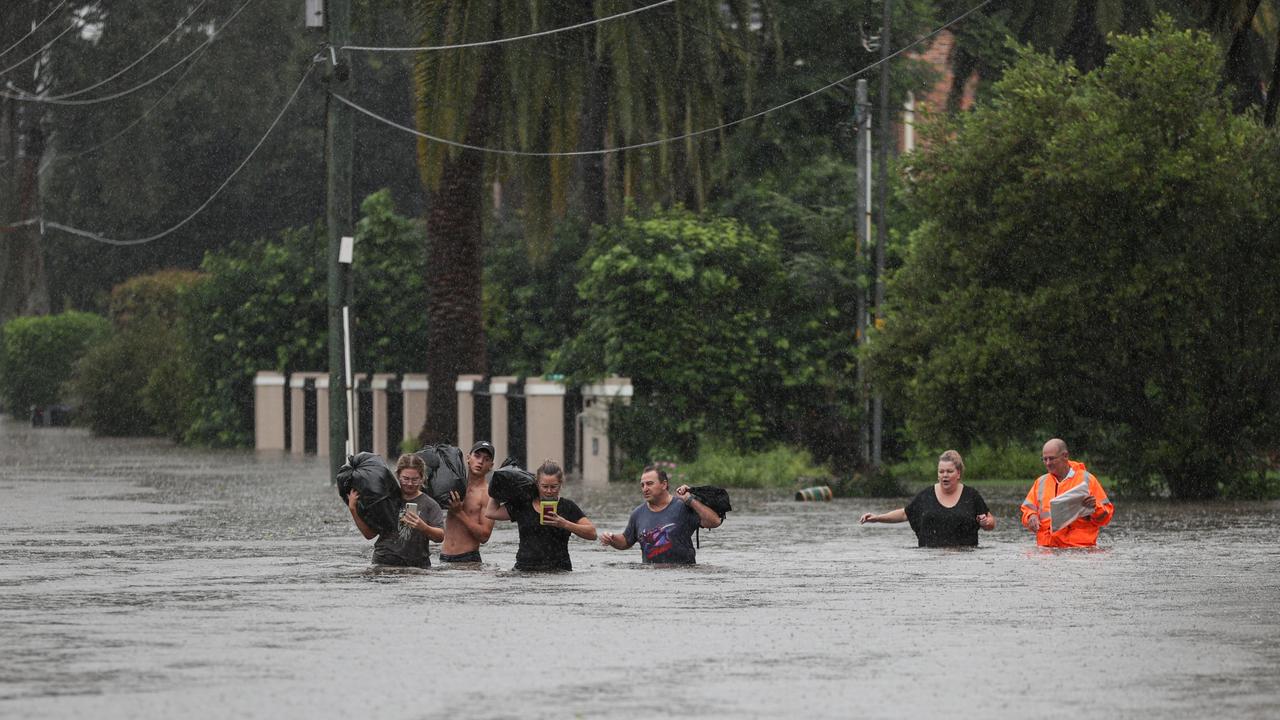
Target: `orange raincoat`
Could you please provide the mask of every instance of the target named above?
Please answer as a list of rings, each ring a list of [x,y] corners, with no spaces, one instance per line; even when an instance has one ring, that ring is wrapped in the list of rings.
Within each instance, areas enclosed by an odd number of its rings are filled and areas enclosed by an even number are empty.
[[[1040,523],[1036,538],[1038,545],[1050,547],[1090,547],[1095,545],[1099,529],[1110,522],[1114,513],[1114,507],[1096,477],[1087,471],[1083,463],[1069,460],[1070,471],[1064,479],[1049,473],[1040,476],[1034,483],[1021,506],[1022,524],[1027,527],[1030,517],[1038,515]],[[1097,499],[1097,508],[1091,516],[1078,518],[1060,530],[1051,528],[1050,502],[1053,498],[1079,484],[1083,477],[1083,482],[1089,482],[1089,493]]]

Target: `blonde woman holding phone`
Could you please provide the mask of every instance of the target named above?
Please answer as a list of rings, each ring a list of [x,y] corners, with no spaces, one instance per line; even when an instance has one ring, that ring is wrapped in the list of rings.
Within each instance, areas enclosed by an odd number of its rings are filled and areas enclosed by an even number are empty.
[[[415,454],[404,454],[398,460],[395,471],[404,504],[401,510],[400,525],[397,532],[378,534],[364,522],[357,511],[358,491],[352,490],[348,496],[348,507],[355,524],[366,539],[378,538],[374,546],[373,561],[375,565],[424,568],[430,568],[429,541],[442,542],[444,538],[444,514],[439,504],[422,490],[426,469],[423,459]]]
[[[563,471],[557,463],[547,459],[534,473],[539,497],[531,502],[512,502],[501,505],[491,497],[485,510],[486,518],[516,522],[520,534],[515,570],[524,571],[571,571],[572,567],[567,545],[572,534],[589,541],[597,539],[596,528],[573,500],[559,497],[563,482]]]

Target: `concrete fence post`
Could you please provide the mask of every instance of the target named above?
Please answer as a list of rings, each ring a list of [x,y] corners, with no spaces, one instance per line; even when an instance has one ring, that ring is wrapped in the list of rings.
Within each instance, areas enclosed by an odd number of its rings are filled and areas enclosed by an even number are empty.
[[[524,388],[526,403],[526,468],[534,469],[545,460],[552,460],[563,467],[565,463],[564,452],[564,397],[567,391],[562,383],[544,380],[531,379],[526,381]]]
[[[581,471],[584,484],[594,486],[605,485],[609,481],[613,459],[609,437],[609,412],[613,402],[629,403],[634,391],[629,378],[609,377],[599,383],[582,387],[583,409],[578,425],[581,439],[580,450],[582,456]]]
[[[490,379],[489,390],[491,397],[491,421],[490,440],[493,444],[495,449],[495,464],[500,463],[510,455],[509,438],[509,391],[518,378],[514,376],[498,376]]]
[[[330,405],[329,390],[329,373],[316,373],[315,383],[316,393],[316,441],[317,453],[323,456],[329,456],[331,443],[329,424]],[[332,440],[340,446],[345,446],[345,438],[336,438]]]
[[[457,446],[466,454],[475,441],[474,434],[474,391],[477,383],[485,378],[481,375],[459,375],[455,385],[458,398],[457,427]]]
[[[401,387],[403,394],[403,428],[402,437],[418,437],[426,421],[428,408],[428,397],[429,383],[425,374],[405,374],[402,380]]]
[[[389,448],[388,437],[389,433],[388,420],[389,413],[388,392],[388,383],[395,379],[396,375],[388,373],[377,373],[372,376],[371,386],[372,392],[372,421],[371,425],[372,441],[372,451],[390,460],[394,459],[389,451],[399,454],[399,446]]]
[[[259,450],[282,450],[286,449],[285,422],[285,377],[282,373],[266,371],[256,372],[254,380],[254,400],[255,448]]]

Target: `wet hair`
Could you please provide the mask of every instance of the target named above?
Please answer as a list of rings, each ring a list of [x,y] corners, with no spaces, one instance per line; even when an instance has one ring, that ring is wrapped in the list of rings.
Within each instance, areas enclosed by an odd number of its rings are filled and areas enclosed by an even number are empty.
[[[656,472],[660,481],[660,482],[669,484],[669,478],[665,470],[653,464],[646,465],[642,471],[641,476],[650,472]]]
[[[395,475],[398,480],[403,469],[410,468],[418,470],[424,482],[427,475],[427,470],[425,462],[421,456],[413,453],[408,453],[400,456],[397,461],[395,471]]]
[[[964,471],[964,462],[962,456],[956,450],[947,450],[938,457],[938,462],[951,462],[962,475]]]
[[[535,477],[549,476],[556,477],[563,483],[564,477],[563,469],[554,460],[546,459],[542,463],[535,472]]]

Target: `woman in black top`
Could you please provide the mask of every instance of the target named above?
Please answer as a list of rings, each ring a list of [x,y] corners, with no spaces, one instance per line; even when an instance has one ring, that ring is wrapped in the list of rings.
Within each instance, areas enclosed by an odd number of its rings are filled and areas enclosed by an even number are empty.
[[[555,462],[547,460],[536,470],[535,477],[539,498],[530,502],[513,502],[500,505],[491,497],[485,510],[485,516],[495,520],[508,520],[518,523],[519,543],[515,569],[523,571],[572,570],[567,544],[571,533],[589,541],[597,539],[596,528],[572,500],[558,497],[563,483],[563,471]],[[556,503],[554,507],[544,505],[544,501]]]
[[[955,450],[948,450],[939,457],[937,474],[938,482],[932,487],[922,491],[905,507],[881,514],[866,513],[860,519],[860,523],[874,522],[889,523],[909,522],[918,539],[920,547],[978,546],[978,529],[990,531],[995,528],[995,519],[978,491],[961,483],[964,466],[962,457]]]

